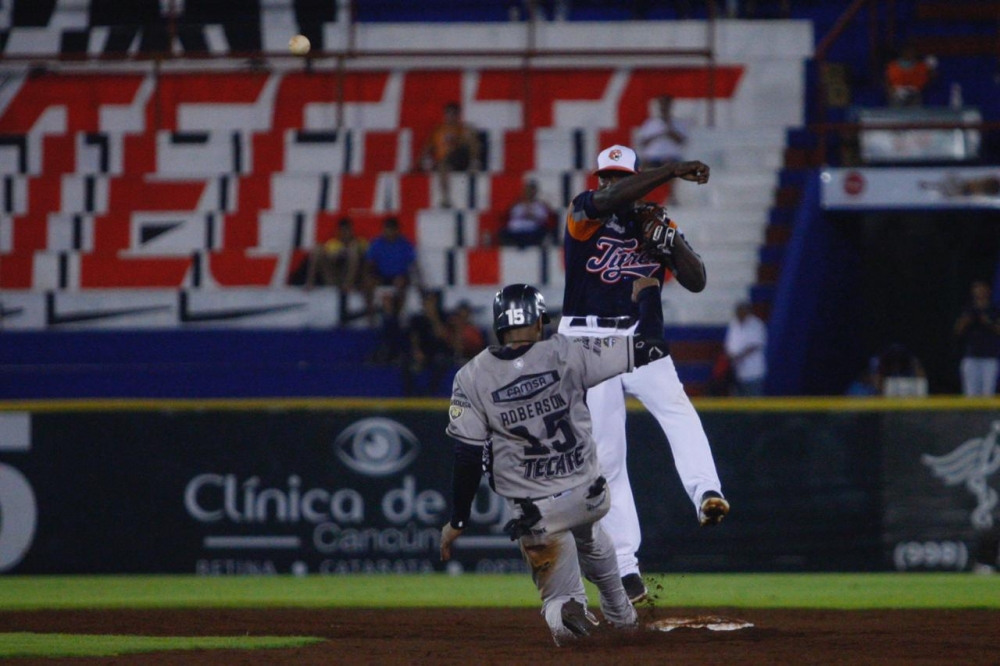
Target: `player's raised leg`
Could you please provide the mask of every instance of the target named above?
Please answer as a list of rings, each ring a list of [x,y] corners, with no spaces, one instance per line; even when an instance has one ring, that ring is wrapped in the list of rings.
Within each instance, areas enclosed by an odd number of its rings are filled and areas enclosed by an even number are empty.
[[[686,491],[698,512],[704,493],[710,491],[721,493],[721,486],[709,442],[699,416],[680,382],[672,359],[668,357],[643,367],[622,378],[626,392],[638,398],[656,419],[668,439],[678,474]]]

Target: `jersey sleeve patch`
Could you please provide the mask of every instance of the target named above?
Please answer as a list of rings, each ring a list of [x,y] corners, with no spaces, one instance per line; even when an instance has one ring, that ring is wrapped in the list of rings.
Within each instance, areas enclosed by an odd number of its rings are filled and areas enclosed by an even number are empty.
[[[489,436],[487,425],[483,416],[474,406],[461,384],[460,376],[456,376],[449,408],[449,422],[445,432],[450,436],[463,441],[477,443],[484,442]]]
[[[449,409],[449,418],[453,421],[461,417],[465,410],[472,407],[471,403],[461,388],[455,387],[452,395],[450,408]]]

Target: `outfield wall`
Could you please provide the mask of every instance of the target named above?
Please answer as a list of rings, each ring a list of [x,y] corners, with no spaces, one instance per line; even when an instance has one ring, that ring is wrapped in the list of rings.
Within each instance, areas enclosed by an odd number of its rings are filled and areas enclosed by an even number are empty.
[[[449,515],[452,444],[445,436],[447,401],[358,400],[52,402],[0,403],[0,571],[25,574],[88,573],[347,573],[377,571],[425,572],[444,568],[437,559],[438,529]],[[702,400],[698,404],[733,511],[719,529],[698,529],[693,508],[680,486],[662,433],[643,409],[629,412],[630,467],[645,538],[639,557],[646,571],[787,571],[960,570],[968,568],[978,529],[995,521],[1000,473],[1000,400],[924,399],[920,400]],[[509,517],[505,506],[484,487],[477,498],[472,527],[459,543],[455,567],[484,572],[523,570],[518,551],[500,529]]]

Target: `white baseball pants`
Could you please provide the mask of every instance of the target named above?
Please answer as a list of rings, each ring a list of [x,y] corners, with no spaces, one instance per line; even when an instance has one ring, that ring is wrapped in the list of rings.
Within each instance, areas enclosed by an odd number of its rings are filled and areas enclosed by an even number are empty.
[[[610,487],[612,499],[611,508],[600,523],[613,542],[621,576],[639,572],[637,553],[641,543],[641,534],[637,512],[626,465],[626,394],[637,398],[656,419],[668,440],[679,477],[695,508],[696,518],[702,494],[710,489],[721,493],[721,486],[708,440],[699,417],[679,379],[672,358],[668,357],[611,379],[589,389],[586,400],[592,416],[593,434],[597,443],[599,462]],[[559,332],[565,335],[604,337],[630,335],[634,329],[621,330],[593,327],[570,327],[565,317],[560,323]]]

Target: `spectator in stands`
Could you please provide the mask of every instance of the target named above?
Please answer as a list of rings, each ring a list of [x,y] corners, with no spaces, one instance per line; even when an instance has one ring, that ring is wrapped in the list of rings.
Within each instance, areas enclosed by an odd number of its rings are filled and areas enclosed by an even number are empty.
[[[443,311],[441,290],[424,290],[422,294],[422,310],[410,318],[406,334],[408,338],[407,357],[403,369],[404,392],[408,395],[435,395],[450,387],[442,387],[442,380],[449,370],[458,368],[485,348],[486,340],[484,332],[473,322],[471,305],[464,301],[450,314]]]
[[[881,353],[871,357],[866,368],[849,384],[845,391],[845,395],[855,397],[914,395],[924,395],[926,391],[926,375],[920,360],[902,344],[894,343],[885,348]],[[893,380],[901,380],[906,383],[893,386]]]
[[[421,274],[414,246],[402,234],[399,227],[399,220],[395,217],[388,217],[384,220],[382,234],[372,241],[365,256],[365,290],[366,302],[370,320],[374,324],[376,291],[381,291],[384,297],[381,301],[383,318],[389,316],[397,319],[404,306],[411,283],[421,287]]]
[[[436,172],[440,190],[442,206],[449,209],[452,205],[448,175],[453,171],[469,171],[476,172],[481,169],[481,147],[477,130],[472,125],[462,121],[460,105],[454,101],[445,105],[443,121],[434,128],[421,156],[420,165],[423,170]]]
[[[904,344],[894,343],[888,346],[874,359],[875,371],[875,381],[880,394],[887,396],[910,396],[927,394],[927,382],[925,369],[920,361]]]
[[[667,95],[656,98],[649,116],[636,131],[636,150],[643,168],[658,167],[668,163],[683,161],[684,147],[688,141],[689,127],[687,121],[674,117],[674,97]],[[667,204],[676,204],[672,188],[668,185]]]
[[[719,397],[730,396],[736,394],[735,385],[735,378],[731,362],[724,349],[715,358],[710,374],[709,379],[706,383],[705,390],[706,394],[710,396]]]
[[[529,180],[525,182],[521,197],[507,212],[504,226],[499,233],[499,238],[502,245],[523,248],[542,245],[546,238],[551,238],[554,243],[558,243],[557,234],[556,215],[552,208],[543,200],[539,198],[538,184],[534,181]]]
[[[421,297],[422,310],[410,318],[406,334],[408,339],[407,354],[403,367],[403,387],[405,395],[433,394],[439,391],[445,375],[454,364],[452,333],[446,322],[446,317],[442,305],[442,295],[440,290],[423,290]],[[426,386],[420,387],[418,380],[426,370],[428,374]]]
[[[879,384],[878,373],[878,357],[872,357],[869,362],[866,368],[850,383],[845,391],[845,395],[855,397],[864,397],[877,396],[881,395],[881,388]]]
[[[380,325],[378,331],[378,345],[369,360],[379,365],[397,365],[406,361],[406,334],[401,317],[401,311],[396,293],[391,289],[384,289],[375,292],[378,300],[378,311],[369,310],[369,319],[374,327],[377,313],[380,317]]]
[[[767,330],[765,325],[752,311],[749,303],[741,302],[735,307],[735,316],[728,324],[724,341],[724,349],[729,358],[735,380],[735,394],[742,396],[762,396],[766,374],[766,360]]]
[[[915,47],[908,43],[901,50],[898,56],[890,61],[886,67],[885,76],[886,91],[888,104],[895,107],[904,107],[921,106],[923,102],[923,96],[926,89],[936,76],[937,61],[934,56],[920,58]]]
[[[448,327],[451,338],[451,344],[454,364],[460,366],[469,361],[486,347],[486,335],[473,319],[473,308],[467,301],[461,301],[455,311],[448,318]]]
[[[342,217],[338,222],[337,233],[325,242],[312,248],[310,252],[305,283],[306,290],[320,284],[348,291],[363,291],[363,270],[366,253],[368,249],[368,242],[354,234],[352,222],[349,217]]]
[[[1000,310],[991,303],[992,291],[988,283],[981,281],[974,281],[970,288],[970,303],[962,312],[954,325],[954,333],[961,347],[960,371],[963,394],[967,396],[991,396],[996,394],[998,374],[1000,369]]]
[[[683,161],[684,147],[688,139],[689,130],[687,121],[675,118],[673,114],[674,98],[668,94],[657,98],[649,116],[638,129],[635,137],[637,149],[643,168],[657,167],[667,163]]]

